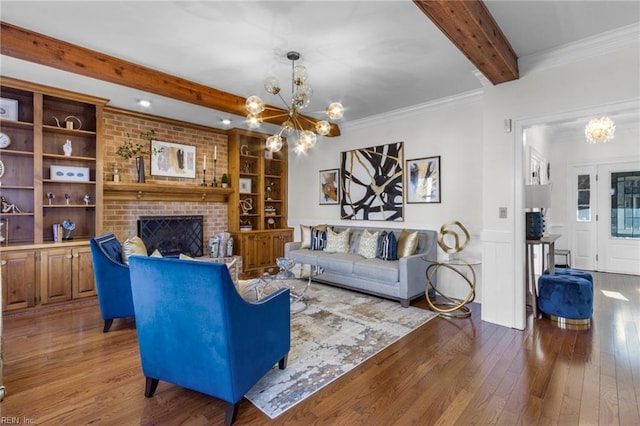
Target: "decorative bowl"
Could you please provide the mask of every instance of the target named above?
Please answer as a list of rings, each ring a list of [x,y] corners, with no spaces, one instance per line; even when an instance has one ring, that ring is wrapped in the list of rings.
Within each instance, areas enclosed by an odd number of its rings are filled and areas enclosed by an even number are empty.
[[[281,271],[287,271],[294,267],[296,263],[293,259],[291,259],[283,257],[278,257],[276,260],[276,264],[277,264]]]

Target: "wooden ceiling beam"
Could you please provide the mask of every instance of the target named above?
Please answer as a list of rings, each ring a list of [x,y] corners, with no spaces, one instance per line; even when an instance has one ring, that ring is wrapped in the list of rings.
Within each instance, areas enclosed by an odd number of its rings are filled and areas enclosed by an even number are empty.
[[[245,98],[200,84],[79,46],[0,21],[1,54],[85,76],[155,94],[177,100],[240,116],[246,116]],[[287,111],[280,108],[269,106],[270,111],[278,111],[278,117],[264,117],[264,121],[279,125],[287,119]],[[313,124],[319,120],[305,116],[309,121],[301,120],[301,125],[312,131]],[[330,136],[340,136],[340,128],[332,122]]]
[[[493,18],[489,11],[481,0],[456,0],[452,1],[440,0],[413,0],[417,6],[458,48],[485,76],[494,85],[518,79],[519,75],[517,57],[509,42]]]

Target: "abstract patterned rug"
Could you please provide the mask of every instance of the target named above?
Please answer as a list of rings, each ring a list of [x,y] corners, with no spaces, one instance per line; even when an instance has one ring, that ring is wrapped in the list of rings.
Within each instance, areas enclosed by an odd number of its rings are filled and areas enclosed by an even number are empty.
[[[272,419],[338,378],[436,316],[433,312],[414,307],[402,308],[400,303],[357,293],[326,285],[313,283],[307,294],[308,308],[302,312],[292,315],[291,346],[286,370],[273,369],[245,395],[252,403]]]

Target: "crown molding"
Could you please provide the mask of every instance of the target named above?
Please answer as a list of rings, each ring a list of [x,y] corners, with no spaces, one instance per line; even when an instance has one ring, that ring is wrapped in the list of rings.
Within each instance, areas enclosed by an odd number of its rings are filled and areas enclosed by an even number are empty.
[[[627,48],[633,47],[638,48],[640,41],[640,25],[633,24],[628,26],[583,39],[551,49],[521,57],[518,62],[521,76],[533,71],[538,71],[573,62]]]
[[[448,109],[481,102],[483,93],[483,89],[478,89],[424,103],[391,111],[357,120],[341,123],[341,128],[352,130],[371,126],[406,118],[418,114],[435,111]]]

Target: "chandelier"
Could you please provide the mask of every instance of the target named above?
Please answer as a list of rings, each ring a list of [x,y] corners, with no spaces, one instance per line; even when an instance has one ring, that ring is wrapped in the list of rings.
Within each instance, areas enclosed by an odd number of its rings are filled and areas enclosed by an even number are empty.
[[[595,118],[589,121],[585,128],[585,135],[589,143],[594,144],[602,142],[603,143],[608,142],[614,138],[615,128],[615,123],[608,117],[602,117],[598,118]]]
[[[327,120],[315,121],[304,116],[300,113],[309,105],[313,92],[310,86],[306,83],[307,77],[307,71],[305,67],[300,65],[295,65],[295,61],[300,59],[300,53],[291,50],[286,56],[292,63],[291,99],[288,103],[280,92],[281,90],[278,79],[274,77],[268,77],[264,83],[265,90],[272,95],[278,95],[288,110],[285,114],[287,118],[282,124],[279,132],[267,138],[266,147],[271,152],[278,152],[283,147],[283,135],[296,137],[294,151],[298,154],[305,153],[316,144],[317,135],[326,136],[331,132],[331,125]],[[247,124],[250,129],[257,129],[263,121],[262,113],[269,108],[258,96],[251,96],[246,100]],[[338,120],[342,118],[344,113],[344,108],[338,101],[329,105],[324,112],[330,120]],[[306,121],[312,125],[313,131],[305,129],[302,124]],[[278,114],[268,118],[275,118],[284,114]]]

